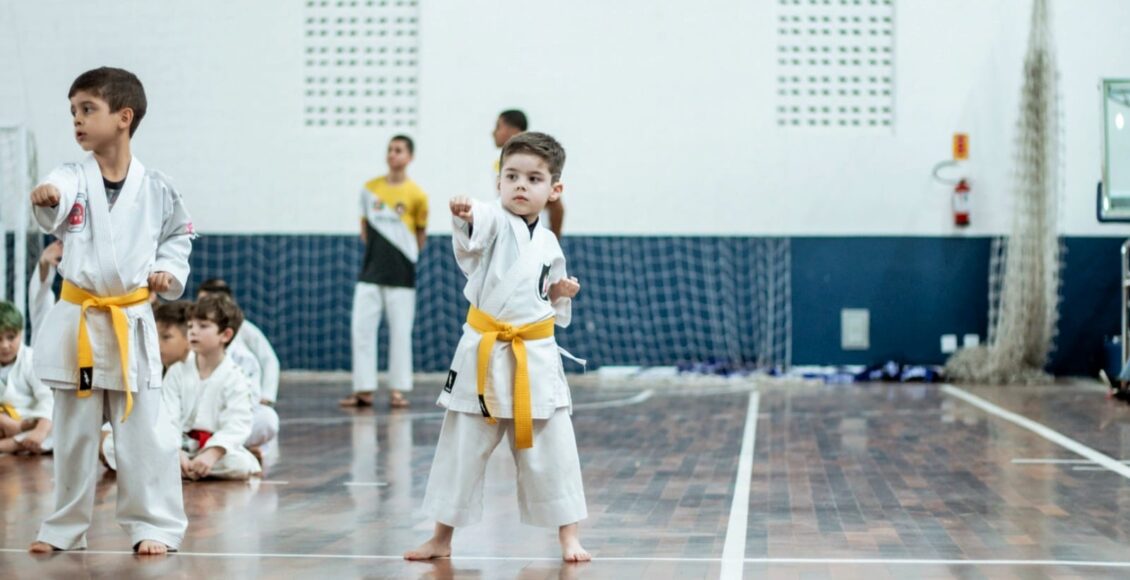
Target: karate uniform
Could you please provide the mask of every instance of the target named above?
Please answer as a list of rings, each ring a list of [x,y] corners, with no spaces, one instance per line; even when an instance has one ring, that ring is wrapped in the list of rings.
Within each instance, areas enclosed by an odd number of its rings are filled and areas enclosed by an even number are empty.
[[[257,459],[243,446],[252,429],[252,395],[247,378],[228,355],[207,379],[202,379],[198,371],[195,352],[183,362],[176,364],[167,371],[164,400],[173,427],[181,436],[181,449],[193,457],[212,447],[221,448],[226,452],[213,466],[209,477],[221,479],[247,479],[251,476],[260,474],[262,470]],[[193,432],[207,433],[207,439],[201,446],[199,437],[189,436]]]
[[[22,420],[33,419],[52,419],[54,398],[51,389],[39,380],[33,372],[33,348],[21,344],[15,360],[11,365],[0,369],[0,414],[9,410],[16,415],[12,419]],[[53,437],[49,435],[40,445],[45,453],[53,449]],[[22,434],[16,436],[18,440]]]
[[[425,510],[439,522],[458,527],[481,520],[483,477],[488,458],[505,435],[517,466],[518,500],[523,523],[554,528],[587,518],[580,466],[570,417],[572,402],[556,341],[553,337],[523,340],[527,361],[534,446],[517,450],[514,393],[516,361],[514,343],[499,339],[490,351],[486,393],[480,402],[478,394],[478,361],[483,332],[470,322],[466,323],[446,383],[437,403],[447,409],[425,496]],[[525,220],[506,211],[499,202],[473,202],[473,227],[455,217],[453,243],[457,263],[469,279],[463,292],[475,310],[515,328],[554,320],[557,326],[566,327],[571,321],[571,299],[563,298],[551,305],[548,287],[566,276],[565,260],[557,240],[550,231],[536,226],[532,233]],[[486,412],[499,421],[493,425],[484,420]]]
[[[258,355],[249,349],[248,344],[256,345],[260,350],[264,344],[273,359],[273,392],[277,394],[278,376],[278,360],[269,344],[258,328],[244,320],[238,333],[226,353],[243,373],[248,382],[252,398],[252,425],[251,432],[244,445],[250,447],[261,447],[275,440],[279,429],[279,417],[274,408],[261,402],[265,399],[273,402],[273,398],[268,399],[266,390],[272,381],[265,378],[268,374],[261,365],[263,350]],[[249,341],[239,340],[248,329],[258,333],[261,340],[255,339]]]
[[[280,363],[278,357],[271,344],[261,329],[245,318],[231,346],[238,346],[242,348],[253,357],[258,367],[259,397],[273,404],[277,401],[280,376]],[[250,370],[240,363],[240,368],[246,372]],[[249,373],[248,378],[253,378]]]
[[[128,367],[123,369],[110,311],[104,308],[88,308],[85,317],[93,364],[80,381],[78,338],[82,307],[67,299],[66,283],[63,300],[53,304],[34,335],[34,373],[54,391],[55,489],[56,511],[44,521],[37,539],[62,549],[84,549],[93,509],[100,425],[109,419],[114,432],[118,467],[117,519],[135,545],[142,540],[155,540],[177,550],[187,525],[182,496],[177,451],[161,401],[161,366],[156,328],[150,305],[143,299],[122,308],[127,326],[124,332]],[[111,210],[97,161],[89,154],[82,163],[62,165],[44,181],[56,187],[61,195],[57,207],[33,207],[33,214],[42,231],[63,239],[66,249],[57,270],[74,291],[102,298],[128,296],[146,285],[149,274],[159,271],[170,273],[173,283],[161,296],[173,301],[181,296],[188,274],[193,228],[181,197],[162,173],[146,169],[136,157],[132,159],[124,184]],[[91,387],[88,398],[75,396],[82,383]],[[134,406],[126,421],[127,400]]]
[[[260,404],[261,373],[258,361],[241,342],[233,341],[226,354],[243,374],[252,402],[252,422],[250,434],[243,444],[247,447],[263,447],[274,441],[277,436],[279,425],[278,414],[269,406]],[[111,432],[103,441],[102,448],[103,456],[109,469],[116,470],[116,456],[114,452],[114,438]],[[168,388],[168,378],[166,374],[164,388]],[[103,431],[109,431],[109,425],[103,425]],[[178,436],[177,441],[182,441]],[[240,332],[244,332],[242,326]]]

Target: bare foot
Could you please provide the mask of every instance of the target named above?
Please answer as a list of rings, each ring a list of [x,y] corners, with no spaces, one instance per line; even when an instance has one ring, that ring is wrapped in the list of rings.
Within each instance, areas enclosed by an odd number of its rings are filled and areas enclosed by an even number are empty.
[[[561,526],[559,533],[559,540],[562,550],[562,557],[565,562],[586,562],[591,561],[592,557],[583,547],[579,539],[577,523]]]
[[[443,543],[433,538],[416,549],[404,553],[404,559],[413,561],[428,560],[449,557],[451,553],[450,542]]]
[[[135,546],[135,554],[146,556],[149,555],[164,555],[168,553],[168,546],[162,543],[152,540],[143,540]]]
[[[48,554],[56,551],[60,551],[62,550],[42,541],[35,541],[29,548],[29,553],[36,554]]]
[[[409,400],[405,397],[401,391],[391,390],[390,393],[390,408],[396,409],[407,408],[410,406]]]
[[[355,407],[359,408],[364,407],[369,407],[373,406],[373,396],[371,392],[360,392],[352,394],[348,397],[339,400],[339,406],[346,407]]]
[[[445,558],[451,556],[451,544],[454,528],[437,522],[435,526],[435,531],[432,538],[416,549],[404,553],[403,559],[413,561],[430,560],[438,558]]]

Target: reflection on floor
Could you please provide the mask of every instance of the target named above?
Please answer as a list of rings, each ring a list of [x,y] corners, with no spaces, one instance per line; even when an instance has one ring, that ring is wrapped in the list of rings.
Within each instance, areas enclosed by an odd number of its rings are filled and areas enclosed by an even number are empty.
[[[752,386],[649,385],[577,387],[575,420],[591,517],[582,526],[584,543],[597,559],[586,566],[560,564],[555,531],[521,526],[514,498],[514,466],[505,447],[496,451],[488,470],[484,522],[456,533],[454,559],[431,563],[404,563],[398,555],[427,538],[432,525],[419,509],[443,415],[431,404],[441,382],[425,380],[410,396],[413,406],[407,411],[389,411],[379,395],[377,408],[345,412],[335,405],[347,383],[308,383],[288,377],[281,394],[282,436],[263,479],[249,483],[184,483],[190,528],[181,554],[149,562],[127,554],[126,538],[114,521],[115,481],[111,474],[100,480],[89,551],[36,560],[22,552],[51,506],[52,458],[0,457],[1,571],[13,577],[75,577],[128,574],[135,577],[504,578],[718,578]],[[1102,577],[1130,576],[1130,481],[1033,433],[929,385],[761,386],[745,542],[745,577],[793,578]],[[968,391],[1118,460],[1130,458],[1130,407],[1106,400],[1093,385],[1069,384],[1043,388],[964,387]]]

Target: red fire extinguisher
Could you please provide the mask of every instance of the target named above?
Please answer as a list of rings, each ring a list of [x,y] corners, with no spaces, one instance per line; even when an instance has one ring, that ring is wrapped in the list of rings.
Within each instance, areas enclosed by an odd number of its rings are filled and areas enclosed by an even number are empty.
[[[954,225],[964,227],[970,225],[970,204],[969,197],[971,192],[971,188],[967,180],[963,178],[957,184],[954,189],[953,196],[953,204]]]

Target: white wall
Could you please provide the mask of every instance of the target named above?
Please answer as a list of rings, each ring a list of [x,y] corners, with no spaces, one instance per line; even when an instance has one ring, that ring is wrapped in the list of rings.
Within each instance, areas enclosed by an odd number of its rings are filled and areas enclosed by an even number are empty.
[[[1031,0],[898,0],[896,12],[896,128],[890,133],[779,129],[776,124],[776,0],[713,0],[709,3],[578,0],[567,2],[423,0],[421,16],[421,73],[417,160],[411,172],[433,197],[432,232],[449,231],[444,212],[448,196],[465,193],[489,196],[485,178],[495,154],[489,135],[497,111],[516,105],[528,111],[534,128],[558,135],[570,154],[565,173],[568,232],[585,234],[944,235],[952,233],[948,191],[928,177],[933,163],[949,157],[952,132],[971,133],[974,223],[967,235],[1006,231],[1010,161]],[[139,159],[172,175],[187,197],[201,232],[354,232],[356,191],[362,181],[382,171],[386,132],[360,129],[314,129],[303,127],[302,1],[296,0],[197,1],[181,3],[111,0],[0,0],[0,119],[23,119],[37,132],[42,169],[81,154],[71,137],[65,91],[81,71],[105,64],[133,69],[146,85],[151,108],[134,144]],[[1062,229],[1071,235],[1127,235],[1130,227],[1096,224],[1094,193],[1100,170],[1099,77],[1130,77],[1130,3],[1123,0],[1052,0],[1065,117],[1066,187]]]

